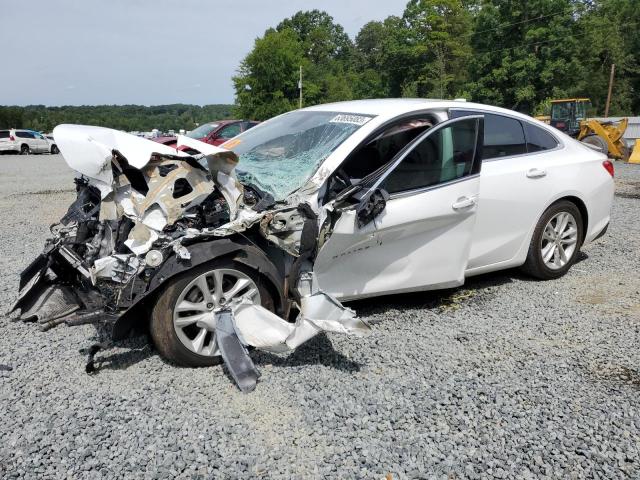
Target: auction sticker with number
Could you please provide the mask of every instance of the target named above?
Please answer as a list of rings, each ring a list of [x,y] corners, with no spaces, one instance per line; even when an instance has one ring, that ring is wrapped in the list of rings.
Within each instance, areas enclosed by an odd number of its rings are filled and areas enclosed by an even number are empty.
[[[344,123],[353,124],[361,126],[368,122],[372,117],[360,115],[346,114],[338,114],[330,120],[330,123]]]

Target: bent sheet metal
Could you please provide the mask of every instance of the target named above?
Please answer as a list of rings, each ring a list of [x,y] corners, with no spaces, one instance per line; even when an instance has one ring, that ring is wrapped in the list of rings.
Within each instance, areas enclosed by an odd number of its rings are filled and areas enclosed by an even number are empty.
[[[183,137],[178,142],[202,153],[193,155],[144,139],[106,128],[62,124],[53,131],[60,151],[71,168],[77,172],[76,184],[77,198],[60,222],[53,226],[43,252],[21,273],[18,298],[12,310],[21,310],[20,319],[27,321],[37,320],[45,330],[58,324],[101,323],[111,326],[114,341],[123,338],[140,325],[140,312],[149,311],[149,304],[173,279],[221,256],[230,256],[254,269],[276,285],[281,305],[273,311],[243,295],[213,312],[207,327],[221,337],[215,352],[224,359],[242,391],[252,391],[259,376],[245,348],[249,346],[273,352],[291,351],[322,331],[360,335],[369,331],[368,325],[332,297],[319,290],[313,274],[313,261],[318,248],[319,219],[327,216],[310,197],[299,194],[279,203],[255,185],[240,182],[234,172],[239,158],[231,151]],[[297,318],[289,322],[291,308],[299,310]]]

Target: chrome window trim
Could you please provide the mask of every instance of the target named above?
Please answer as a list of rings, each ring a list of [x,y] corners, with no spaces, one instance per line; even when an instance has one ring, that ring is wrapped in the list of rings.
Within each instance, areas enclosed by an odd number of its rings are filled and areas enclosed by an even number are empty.
[[[481,173],[475,173],[475,174],[464,176],[456,179],[441,183],[436,184],[429,186],[401,192],[397,192],[389,195],[389,200],[415,195],[455,184],[479,177],[480,177]]]
[[[558,145],[554,148],[535,152],[528,152],[520,154],[482,159],[482,163],[487,162],[491,162],[523,157],[526,156],[543,154],[561,150],[565,148],[565,144],[553,133],[546,129],[542,129],[555,139]],[[497,112],[469,107],[471,108],[450,108],[447,113],[455,111],[473,112],[473,114],[479,113],[480,114],[488,114],[502,116],[524,123],[526,123],[540,129],[541,127],[530,121],[511,115],[500,112],[498,114]],[[523,127],[523,131],[525,138],[525,143],[527,140],[526,129]]]

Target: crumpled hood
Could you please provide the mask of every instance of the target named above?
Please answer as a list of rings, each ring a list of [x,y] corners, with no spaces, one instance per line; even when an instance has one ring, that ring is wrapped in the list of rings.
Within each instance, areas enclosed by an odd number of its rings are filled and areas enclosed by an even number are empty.
[[[187,154],[174,148],[120,131],[102,127],[65,124],[54,127],[53,133],[56,143],[66,162],[73,169],[86,176],[108,185],[112,182],[111,163],[113,150],[119,151],[127,160],[130,165],[139,169],[143,168],[150,160],[151,156],[155,153],[170,155],[187,156]]]

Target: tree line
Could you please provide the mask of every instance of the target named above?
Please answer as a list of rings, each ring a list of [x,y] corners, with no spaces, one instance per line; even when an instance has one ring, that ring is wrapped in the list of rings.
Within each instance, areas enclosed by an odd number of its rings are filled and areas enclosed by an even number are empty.
[[[233,105],[207,105],[203,106],[179,104],[154,106],[126,105],[76,106],[48,107],[41,105],[35,105],[23,107],[7,106],[0,106],[0,128],[26,128],[49,133],[57,124],[70,123],[102,126],[127,131],[150,131],[155,128],[165,132],[172,129],[176,131],[180,129],[190,130],[201,124],[215,120],[230,118],[232,114]]]
[[[591,98],[598,115],[603,114],[611,65],[616,64],[616,74],[610,115],[629,115],[640,110],[640,10],[637,0],[409,0],[402,15],[366,23],[353,41],[328,13],[317,10],[296,13],[256,39],[253,49],[243,60],[234,79],[237,115],[261,120],[298,107],[299,95],[299,69],[301,65],[304,105],[363,98],[397,97],[460,98],[501,106],[531,114],[548,113],[550,99],[577,96]]]

